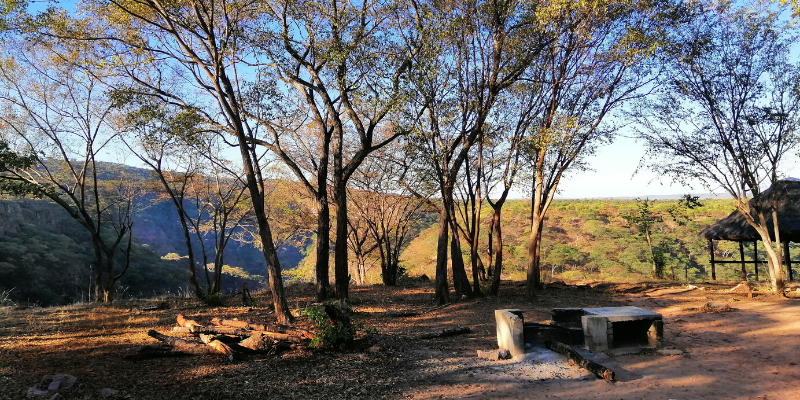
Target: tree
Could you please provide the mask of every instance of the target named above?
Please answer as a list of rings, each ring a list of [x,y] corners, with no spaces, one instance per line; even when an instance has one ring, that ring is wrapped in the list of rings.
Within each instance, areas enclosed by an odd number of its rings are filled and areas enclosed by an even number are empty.
[[[101,164],[100,159],[111,156],[115,132],[109,121],[112,114],[111,103],[102,93],[101,86],[97,79],[82,74],[68,62],[59,58],[54,47],[19,41],[7,41],[4,45],[0,70],[1,99],[5,106],[0,118],[2,126],[0,145],[2,189],[18,194],[28,193],[38,197],[46,197],[60,206],[90,234],[95,257],[94,301],[113,302],[115,282],[129,269],[132,245],[132,218],[140,194],[137,179],[125,175],[109,164]],[[72,49],[72,57],[91,57],[83,46]],[[119,254],[125,256],[121,268],[116,263]],[[64,43],[51,43],[58,47]]]
[[[427,195],[415,196],[401,181],[406,168],[394,158],[398,155],[398,146],[391,145],[379,151],[377,155],[365,161],[353,177],[351,186],[351,198],[355,216],[365,224],[380,258],[381,275],[382,281],[386,286],[395,286],[402,271],[399,263],[400,253],[406,243],[418,229],[419,224],[430,201]]]
[[[260,49],[268,54],[276,75],[288,86],[296,90],[293,104],[300,110],[295,114],[310,122],[307,127],[297,127],[290,121],[282,125],[262,118],[261,123],[271,130],[272,137],[261,143],[276,153],[316,199],[320,210],[317,232],[317,298],[327,297],[329,221],[328,189],[336,205],[334,268],[336,295],[341,300],[348,299],[348,221],[347,192],[348,182],[359,166],[373,152],[390,143],[406,132],[397,111],[406,94],[405,79],[420,45],[419,33],[415,31],[420,16],[414,1],[407,4],[374,2],[355,3],[335,0],[320,2],[282,1],[268,4],[268,11],[275,23],[262,26]],[[295,144],[310,167],[302,167],[297,156],[287,150],[283,136],[301,137],[294,133],[306,128],[313,133],[313,145]],[[307,175],[312,170],[317,182],[313,184]]]
[[[656,212],[653,207],[656,201],[648,199],[636,199],[637,208],[635,212],[622,215],[629,225],[635,227],[640,234],[644,235],[649,251],[650,259],[652,267],[652,278],[663,278],[663,274],[665,265],[664,254],[664,250],[659,246],[654,246],[651,231],[655,224],[662,222],[666,214],[670,216],[672,220],[680,224],[684,223],[680,219],[683,215],[685,210],[702,206],[697,197],[686,194],[680,200],[663,212]]]
[[[800,106],[800,74],[790,58],[795,36],[775,12],[764,9],[736,8],[727,2],[708,8],[701,4],[692,10],[697,14],[693,23],[677,34],[668,52],[671,59],[668,78],[654,96],[642,102],[635,111],[639,137],[645,141],[647,152],[643,158],[657,174],[684,183],[698,182],[710,189],[721,188],[737,199],[736,208],[758,233],[765,246],[773,290],[783,294],[785,283],[783,274],[777,211],[762,200],[761,194],[765,184],[774,184],[780,178],[782,157],[796,146]],[[774,226],[767,226],[767,214],[773,217]]]
[[[43,27],[45,36],[68,38],[74,43],[90,42],[107,62],[98,66],[105,67],[104,82],[119,91],[144,96],[195,114],[216,130],[232,138],[230,144],[238,148],[248,194],[251,201],[269,277],[269,284],[276,316],[281,324],[292,320],[285,297],[280,265],[265,208],[266,184],[262,171],[263,152],[255,144],[260,138],[260,126],[250,113],[262,99],[254,99],[244,90],[258,85],[259,69],[246,71],[258,57],[247,44],[252,37],[254,25],[266,23],[262,5],[250,2],[207,2],[176,3],[159,1],[98,0],[82,3],[83,19],[72,19],[62,11],[51,10],[41,18],[49,23]]]
[[[216,135],[203,130],[201,118],[190,111],[174,111],[174,107],[169,107],[152,101],[150,97],[132,96],[126,93],[114,93],[115,107],[121,110],[124,116],[120,122],[120,128],[128,132],[120,136],[128,149],[152,170],[161,187],[157,192],[161,192],[176,208],[183,234],[189,268],[189,280],[198,298],[203,299],[220,292],[224,249],[235,230],[246,214],[238,206],[243,200],[245,187],[240,179],[229,170],[215,156],[218,152],[213,143]],[[213,237],[214,251],[213,273],[209,275],[206,236],[210,231]],[[198,265],[202,268],[205,286],[201,285],[197,271]],[[203,154],[212,163],[216,163],[217,168],[207,168]],[[199,247],[199,253],[195,253],[195,247]]]
[[[528,255],[526,293],[531,299],[540,285],[540,248],[545,217],[562,178],[570,171],[587,168],[585,160],[600,144],[609,142],[617,128],[608,122],[607,117],[615,108],[644,94],[641,89],[653,83],[659,65],[654,57],[661,36],[671,20],[672,10],[669,2],[643,1],[614,1],[598,4],[579,2],[560,3],[550,9],[550,33],[555,39],[535,63],[527,78],[534,82],[541,82],[544,99],[532,128],[533,132],[525,141],[526,166],[532,196],[531,229],[528,244]]]
[[[502,209],[521,168],[521,153],[526,139],[530,133],[531,126],[537,117],[544,95],[538,82],[519,82],[506,92],[500,103],[499,111],[493,118],[494,124],[487,136],[487,145],[482,147],[487,152],[483,175],[487,202],[494,212],[489,228],[489,261],[492,278],[490,294],[498,295],[503,265]],[[499,195],[492,201],[492,193],[499,189]]]
[[[415,110],[412,114],[421,116],[421,123],[413,139],[414,146],[410,148],[409,162],[417,165],[418,173],[436,184],[441,196],[435,286],[436,303],[443,304],[450,301],[447,266],[448,241],[450,246],[454,286],[457,295],[471,296],[473,292],[464,268],[455,220],[454,188],[460,172],[473,146],[478,140],[501,93],[518,80],[538,55],[547,39],[538,33],[537,5],[513,1],[505,2],[432,2],[425,5],[427,17],[422,35],[427,39],[414,73],[414,85],[417,95],[409,107]]]

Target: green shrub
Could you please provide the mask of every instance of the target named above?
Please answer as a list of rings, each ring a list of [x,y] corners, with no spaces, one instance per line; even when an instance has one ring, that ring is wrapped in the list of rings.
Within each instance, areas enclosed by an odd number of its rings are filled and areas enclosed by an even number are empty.
[[[300,310],[300,314],[306,316],[317,328],[320,332],[314,338],[310,343],[311,347],[320,348],[329,348],[342,347],[351,343],[355,339],[356,329],[349,321],[336,321],[335,326],[330,320],[326,312],[324,305],[316,305]],[[340,312],[342,309],[334,305],[327,306],[337,308]]]
[[[202,299],[205,305],[212,307],[218,307],[224,305],[224,297],[221,292],[217,292],[209,295]]]

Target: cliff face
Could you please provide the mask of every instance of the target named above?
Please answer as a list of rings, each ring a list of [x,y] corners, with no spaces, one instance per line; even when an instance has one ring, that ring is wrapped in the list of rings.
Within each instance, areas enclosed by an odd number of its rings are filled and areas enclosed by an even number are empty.
[[[19,231],[19,224],[23,221],[22,210],[19,203],[11,201],[0,201],[0,235],[5,235],[15,233]]]
[[[27,200],[0,200],[0,235],[6,235],[18,233],[24,224],[29,224],[39,226],[48,226],[53,227],[63,223],[68,217],[61,208],[54,204],[44,200]]]

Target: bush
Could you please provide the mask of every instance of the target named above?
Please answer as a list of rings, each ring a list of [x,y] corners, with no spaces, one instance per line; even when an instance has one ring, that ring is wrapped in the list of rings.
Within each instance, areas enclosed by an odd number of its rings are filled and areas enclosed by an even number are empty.
[[[355,339],[356,330],[348,320],[344,319],[336,321],[334,326],[325,310],[326,305],[316,305],[300,310],[300,314],[306,316],[317,328],[320,332],[314,338],[311,342],[311,347],[322,348],[327,348],[342,347],[351,343]],[[328,304],[327,306],[332,308],[342,314],[343,309],[335,305]]]
[[[221,292],[217,292],[206,296],[203,300],[204,304],[211,307],[216,307],[223,306],[224,304],[224,300],[225,300],[223,295]]]

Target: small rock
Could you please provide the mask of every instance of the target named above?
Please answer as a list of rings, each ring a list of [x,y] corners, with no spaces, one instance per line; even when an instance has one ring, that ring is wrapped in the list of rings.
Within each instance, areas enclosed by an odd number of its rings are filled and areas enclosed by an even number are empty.
[[[729,290],[732,292],[737,293],[751,293],[753,290],[750,283],[744,282]]]
[[[495,351],[489,351],[477,350],[477,356],[480,358],[486,359],[492,361],[497,361],[499,358],[498,351],[494,350]]]
[[[61,391],[70,391],[74,386],[77,380],[76,377],[69,374],[57,374],[53,376],[53,382],[58,381],[61,383],[60,388]]]
[[[706,312],[715,313],[735,311],[729,305],[724,303],[720,303],[708,302],[701,309],[701,311]]]
[[[679,349],[659,349],[655,352],[660,355],[675,356],[683,355],[684,353],[685,352]]]
[[[36,387],[31,387],[27,392],[26,396],[27,398],[31,398],[39,396],[43,396],[48,395],[47,390],[39,389]]]
[[[381,351],[383,349],[379,346],[375,345],[376,346],[372,346],[367,350],[371,353],[377,353]]]
[[[512,358],[512,357],[509,350],[505,349],[502,349],[497,352],[497,354],[499,359],[508,359]]]
[[[98,395],[102,398],[107,398],[115,396],[118,392],[119,391],[109,388],[103,388],[98,390]]]

